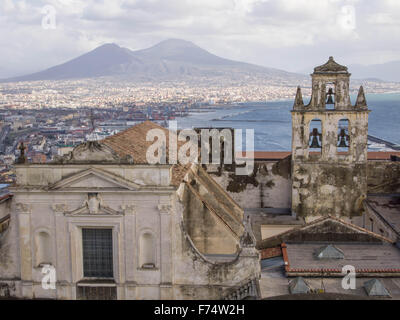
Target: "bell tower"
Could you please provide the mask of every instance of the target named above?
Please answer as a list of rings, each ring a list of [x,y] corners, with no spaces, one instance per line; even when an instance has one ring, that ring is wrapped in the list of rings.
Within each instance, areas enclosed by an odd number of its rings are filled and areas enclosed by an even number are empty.
[[[345,216],[349,217],[361,215],[361,204],[367,192],[367,164],[368,118],[369,112],[364,93],[363,87],[360,88],[355,105],[351,104],[349,91],[350,75],[347,67],[337,64],[331,56],[327,63],[314,69],[312,76],[312,93],[309,105],[304,105],[303,99],[300,87],[298,88],[292,113],[292,211],[299,216],[306,217],[329,215]]]

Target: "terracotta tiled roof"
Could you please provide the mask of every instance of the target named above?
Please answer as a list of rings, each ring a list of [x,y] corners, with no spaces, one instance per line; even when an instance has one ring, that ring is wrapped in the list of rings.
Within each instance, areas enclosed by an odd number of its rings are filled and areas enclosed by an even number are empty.
[[[391,156],[394,155],[400,157],[400,152],[368,152],[368,160],[390,160]]]
[[[169,131],[166,129],[150,121],[147,121],[140,124],[134,126],[104,139],[101,142],[109,146],[122,157],[130,154],[133,158],[135,164],[147,164],[146,155],[147,149],[154,143],[151,141],[146,141],[146,136],[148,132],[153,129],[158,129],[163,131],[166,135],[168,145],[168,137]]]
[[[146,157],[146,153],[148,149],[154,142],[152,141],[146,141],[146,137],[148,132],[153,129],[158,129],[164,132],[166,136],[166,152],[167,162],[168,164],[169,152],[169,130],[157,124],[150,121],[146,121],[141,123],[102,140],[101,142],[113,149],[119,156],[123,157],[127,155],[131,155],[135,164],[148,164]],[[177,187],[183,179],[187,171],[190,167],[190,165],[183,166],[178,164],[172,166],[172,172],[171,183]],[[183,145],[186,142],[178,142],[178,147]]]
[[[291,155],[291,151],[258,151],[254,152],[254,159],[257,160],[280,160],[285,158]],[[400,152],[396,151],[391,151],[393,152],[368,152],[368,160],[390,160],[392,155],[394,155],[400,157]],[[245,158],[247,153],[243,152],[242,154],[238,153],[236,157],[241,157]]]
[[[3,201],[13,197],[13,195],[9,193],[8,194],[4,194],[0,195],[0,202],[4,202]]]
[[[282,151],[284,152],[278,151],[258,151],[254,152],[254,159],[257,160],[280,160],[285,158],[291,155],[291,152],[289,151]],[[239,158],[246,158],[246,152],[241,153],[243,154],[238,153],[235,155]]]

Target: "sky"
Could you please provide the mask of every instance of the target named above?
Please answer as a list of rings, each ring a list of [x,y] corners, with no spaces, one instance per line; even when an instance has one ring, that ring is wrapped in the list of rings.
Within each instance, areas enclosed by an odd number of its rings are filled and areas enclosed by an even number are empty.
[[[212,53],[225,58],[296,72],[311,72],[313,67],[326,62],[329,56],[334,56],[336,61],[344,65],[359,64],[368,65],[400,60],[400,0],[395,0],[0,0],[0,78],[15,76],[42,70],[67,61],[106,43],[114,43],[133,50],[146,48],[166,39],[175,38],[191,41]]]

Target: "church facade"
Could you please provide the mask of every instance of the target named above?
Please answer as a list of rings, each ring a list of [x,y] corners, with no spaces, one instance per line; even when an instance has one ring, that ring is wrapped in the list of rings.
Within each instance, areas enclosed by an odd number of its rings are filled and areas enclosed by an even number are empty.
[[[16,166],[17,182],[11,190],[13,197],[8,202],[8,225],[1,234],[1,257],[0,276],[2,285],[7,289],[10,296],[26,298],[79,299],[221,299],[244,286],[248,296],[254,298],[257,294],[257,281],[259,274],[259,258],[251,232],[243,223],[243,210],[235,204],[225,192],[215,187],[204,172],[199,172],[195,165],[184,168],[175,166],[145,164],[141,150],[129,150],[129,146],[121,142],[133,135],[138,137],[131,142],[134,148],[144,142],[140,130],[145,126],[157,126],[150,123],[144,123],[101,143],[88,142],[77,147],[68,155],[48,164],[33,164],[21,163]],[[212,187],[214,198],[199,195]],[[55,281],[54,288],[49,287],[51,280]],[[231,204],[229,209],[225,208],[224,202]],[[54,269],[55,275],[49,275]]]

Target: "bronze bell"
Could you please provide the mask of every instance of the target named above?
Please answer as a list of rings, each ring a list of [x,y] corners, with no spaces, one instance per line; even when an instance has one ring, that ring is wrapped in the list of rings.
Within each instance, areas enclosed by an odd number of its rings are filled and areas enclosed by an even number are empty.
[[[312,141],[310,147],[311,148],[315,148],[313,149],[321,148],[320,144],[319,143],[318,138],[319,134],[318,133],[318,129],[313,129],[312,134]]]
[[[348,146],[346,142],[347,134],[346,134],[344,129],[341,129],[341,132],[339,137],[340,141],[338,147],[343,148],[347,148]]]
[[[328,93],[327,92],[328,96],[326,104],[334,104],[334,101],[332,96],[334,95],[333,90],[332,88],[329,88]]]

